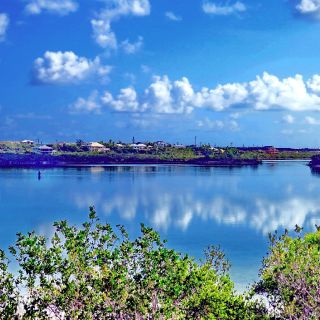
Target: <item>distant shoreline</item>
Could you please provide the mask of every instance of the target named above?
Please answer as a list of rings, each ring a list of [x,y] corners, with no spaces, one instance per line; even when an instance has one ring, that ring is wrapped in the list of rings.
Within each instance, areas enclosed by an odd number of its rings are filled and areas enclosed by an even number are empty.
[[[0,154],[0,168],[30,168],[63,167],[70,167],[75,166],[75,167],[95,165],[134,165],[138,164],[153,165],[159,165],[163,164],[174,165],[181,165],[214,166],[234,167],[245,166],[257,166],[261,164],[262,160],[252,159],[213,159],[207,158],[185,159],[162,159],[148,158],[144,159],[134,158],[124,158],[120,157],[114,158],[108,156],[98,155],[83,156],[61,155],[40,155],[32,154],[28,155],[24,154]]]

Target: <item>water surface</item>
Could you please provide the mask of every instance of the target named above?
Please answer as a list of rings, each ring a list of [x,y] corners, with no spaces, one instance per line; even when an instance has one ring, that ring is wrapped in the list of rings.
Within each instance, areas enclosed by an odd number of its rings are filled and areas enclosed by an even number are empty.
[[[5,248],[14,242],[16,232],[34,230],[48,235],[52,234],[51,222],[62,219],[67,219],[75,224],[82,222],[87,216],[89,206],[94,205],[101,219],[114,225],[124,224],[132,236],[138,235],[140,221],[157,229],[173,248],[200,258],[204,249],[210,244],[221,245],[232,264],[232,276],[240,289],[256,280],[261,260],[267,249],[267,234],[275,229],[292,228],[297,224],[311,230],[316,222],[320,225],[320,177],[312,174],[304,161],[293,162],[266,162],[257,168],[248,167],[238,168],[217,168],[182,166],[117,166],[47,169],[42,171],[41,180],[38,180],[37,169],[0,169],[0,176],[0,247]]]

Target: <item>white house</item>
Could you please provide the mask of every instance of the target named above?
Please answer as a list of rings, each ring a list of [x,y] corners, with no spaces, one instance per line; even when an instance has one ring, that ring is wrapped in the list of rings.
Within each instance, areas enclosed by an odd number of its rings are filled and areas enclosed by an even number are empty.
[[[157,141],[153,144],[156,146],[161,148],[169,146],[169,143],[162,141]]]
[[[105,152],[110,151],[110,149],[105,147],[105,146],[97,142],[93,142],[89,143],[89,148],[90,152]]]
[[[179,144],[174,144],[173,147],[179,149],[184,149],[187,147],[185,145]]]
[[[30,140],[24,140],[20,142],[25,145],[30,145],[30,146],[34,145],[34,141]]]
[[[42,154],[52,154],[54,151],[54,149],[46,145],[41,145],[43,146],[40,146],[36,149]]]
[[[139,144],[130,144],[130,147],[134,149],[135,150],[145,150],[147,147],[147,145],[142,143],[137,143]]]

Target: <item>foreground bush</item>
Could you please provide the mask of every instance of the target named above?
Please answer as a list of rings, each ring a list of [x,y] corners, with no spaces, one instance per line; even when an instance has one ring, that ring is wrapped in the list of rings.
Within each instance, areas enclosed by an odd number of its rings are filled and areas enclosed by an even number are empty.
[[[11,319],[16,313],[18,307],[18,303],[19,299],[17,288],[17,283],[12,274],[8,273],[8,261],[5,257],[4,252],[0,249],[0,311],[1,319]]]
[[[71,226],[65,221],[55,223],[55,232],[49,242],[45,237],[30,233],[26,235],[18,234],[16,245],[9,250],[19,263],[19,274],[17,281],[7,271],[7,265],[3,256],[1,261],[0,303],[1,319],[14,319],[19,302],[22,307],[19,317],[23,319],[47,319],[51,316],[57,319],[218,319],[265,319],[263,310],[259,304],[242,295],[236,294],[227,272],[228,266],[222,253],[214,248],[210,248],[206,253],[206,259],[199,265],[193,259],[165,247],[165,242],[161,241],[158,234],[149,228],[141,225],[141,236],[132,242],[123,227],[119,226],[118,232],[114,232],[110,225],[100,223],[91,207],[89,220],[80,227]],[[20,289],[20,298],[16,293]]]
[[[320,231],[301,235],[301,228],[297,227],[295,231],[299,234],[294,238],[290,237],[287,232],[278,238],[274,235],[270,237],[271,241],[271,245],[269,255],[264,259],[261,274],[261,280],[256,287],[256,292],[265,295],[270,303],[270,307],[273,312],[276,319],[290,319],[313,320],[320,319]]]

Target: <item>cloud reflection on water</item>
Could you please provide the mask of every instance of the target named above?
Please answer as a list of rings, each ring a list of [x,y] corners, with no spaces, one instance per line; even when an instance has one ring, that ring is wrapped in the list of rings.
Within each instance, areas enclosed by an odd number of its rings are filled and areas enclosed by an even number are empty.
[[[267,249],[267,240],[266,233],[281,228],[292,229],[296,223],[310,230],[315,223],[320,224],[320,200],[318,196],[320,190],[319,177],[310,174],[310,169],[303,163],[265,163],[257,168],[215,168],[172,166],[125,166],[52,169],[45,170],[41,181],[36,180],[37,170],[3,170],[0,175],[0,211],[11,213],[2,217],[2,247],[12,244],[17,230],[25,232],[35,229],[40,233],[49,236],[53,234],[52,222],[63,219],[80,226],[87,215],[89,206],[94,205],[99,216],[113,225],[124,224],[132,237],[138,236],[140,221],[159,230],[162,237],[168,239],[169,245],[181,252],[185,252],[197,258],[201,257],[204,248],[209,244],[218,244],[224,249],[233,266],[231,271],[238,287],[243,287],[256,279],[261,260]]]
[[[320,201],[317,196],[318,189],[314,181],[310,181],[302,187],[295,184],[290,177],[279,179],[276,185],[265,183],[263,175],[258,177],[258,184],[254,186],[245,180],[251,178],[250,174],[238,175],[236,169],[234,176],[226,178],[228,171],[221,171],[208,170],[206,175],[204,168],[199,169],[191,179],[179,181],[181,169],[172,170],[168,168],[162,171],[154,167],[141,167],[132,168],[124,167],[118,167],[107,170],[107,174],[115,171],[124,173],[132,171],[131,183],[126,182],[110,189],[101,189],[96,192],[85,191],[82,195],[78,189],[73,198],[78,208],[84,209],[93,204],[107,216],[112,218],[119,217],[125,221],[142,220],[157,229],[166,231],[170,228],[177,228],[183,231],[187,231],[195,221],[210,222],[227,226],[243,226],[264,234],[283,228],[293,229],[296,224],[303,226],[311,227],[320,217]],[[175,175],[178,180],[177,184],[170,184],[171,174]],[[268,169],[270,175],[276,175],[273,166]],[[106,174],[102,169],[95,169],[94,173]],[[153,180],[148,173],[157,172]]]

